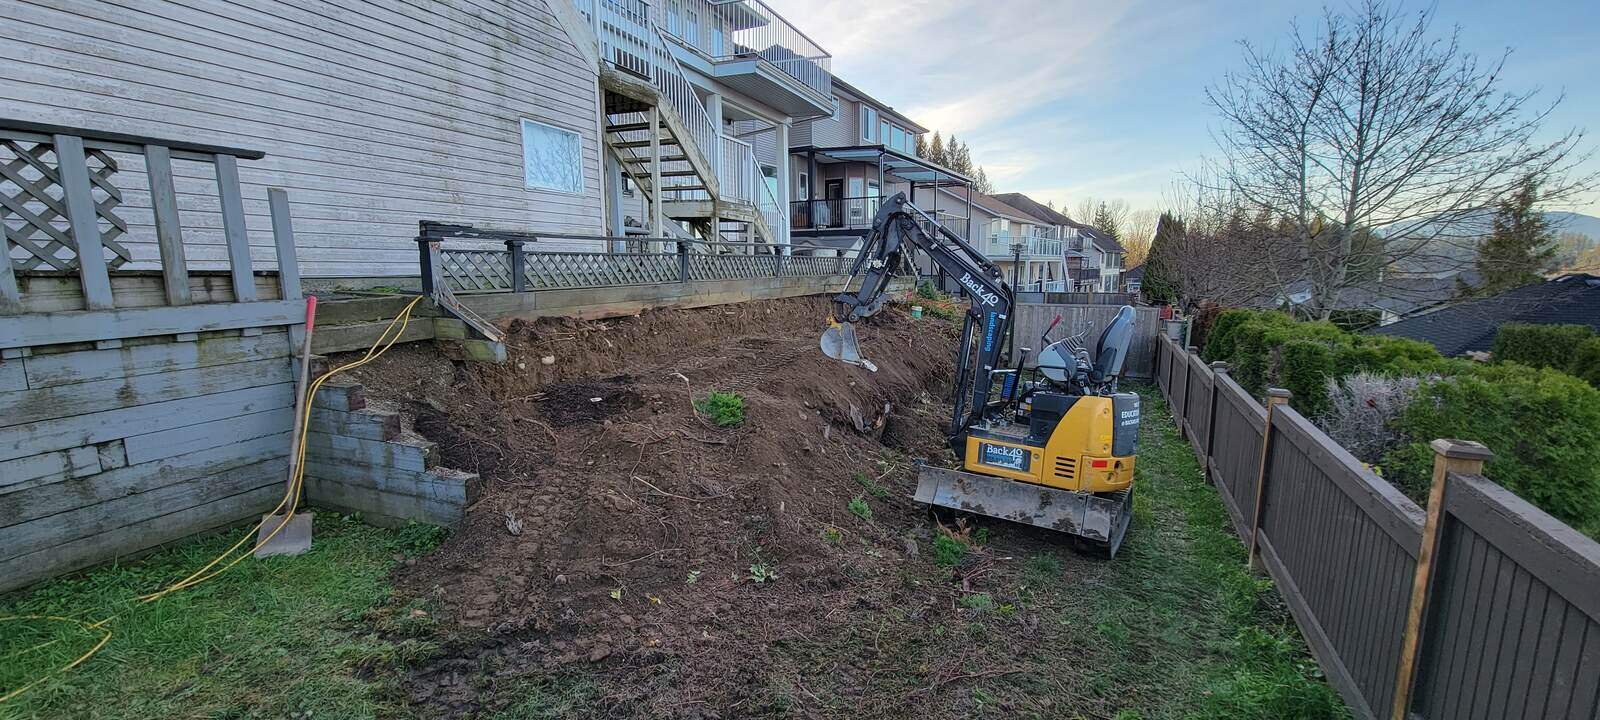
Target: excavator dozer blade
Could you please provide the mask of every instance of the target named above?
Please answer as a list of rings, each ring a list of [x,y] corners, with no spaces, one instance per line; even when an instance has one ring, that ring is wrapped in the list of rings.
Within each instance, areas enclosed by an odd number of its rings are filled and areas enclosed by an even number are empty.
[[[872,372],[876,372],[876,365],[862,357],[853,324],[847,322],[843,323],[834,323],[821,335],[820,346],[826,356],[846,363],[863,367]]]
[[[1113,558],[1126,533],[1132,513],[1131,491],[1102,495],[1076,492],[959,470],[924,466],[919,473],[917,490],[913,498],[918,502],[1036,526],[1084,538],[1094,543]]]

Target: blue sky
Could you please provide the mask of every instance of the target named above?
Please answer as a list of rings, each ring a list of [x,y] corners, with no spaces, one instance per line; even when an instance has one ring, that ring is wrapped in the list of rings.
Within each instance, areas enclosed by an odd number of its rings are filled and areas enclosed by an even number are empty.
[[[1215,147],[1209,132],[1216,122],[1203,97],[1204,88],[1240,60],[1239,39],[1265,46],[1280,44],[1295,17],[1310,25],[1319,18],[1323,2],[1215,0],[1127,2],[1079,0],[909,0],[869,4],[856,0],[767,0],[834,55],[834,72],[927,126],[954,133],[969,146],[999,191],[1018,191],[1069,206],[1085,196],[1126,199],[1134,207],[1157,207],[1173,181]],[[1549,128],[1588,127],[1593,148],[1600,134],[1600,1],[1536,2],[1438,0],[1435,31],[1443,34],[1459,23],[1464,46],[1486,57],[1514,49],[1504,77],[1507,90],[1543,88],[1542,99],[1567,94]],[[1600,201],[1592,197],[1572,209],[1600,215]],[[1588,171],[1600,171],[1600,159],[1589,161]]]

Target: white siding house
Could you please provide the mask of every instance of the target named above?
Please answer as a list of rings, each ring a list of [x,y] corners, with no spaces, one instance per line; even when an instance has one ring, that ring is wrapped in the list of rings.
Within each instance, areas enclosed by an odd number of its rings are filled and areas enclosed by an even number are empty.
[[[260,150],[268,157],[240,165],[250,237],[260,267],[272,257],[265,189],[283,187],[289,192],[302,272],[309,277],[364,277],[416,275],[416,223],[424,219],[528,230],[596,234],[603,230],[598,71],[594,51],[581,51],[572,34],[568,0],[447,0],[418,4],[372,0],[252,0],[236,2],[141,2],[137,10],[98,0],[65,3],[7,0],[0,25],[0,117]],[[223,268],[226,257],[209,167],[176,162],[188,257],[194,269]],[[142,169],[129,157],[122,202],[138,267],[153,267],[157,254]]]

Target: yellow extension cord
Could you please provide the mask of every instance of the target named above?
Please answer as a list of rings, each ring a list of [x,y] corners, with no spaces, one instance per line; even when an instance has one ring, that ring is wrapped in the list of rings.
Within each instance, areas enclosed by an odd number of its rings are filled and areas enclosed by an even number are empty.
[[[284,497],[276,507],[233,546],[187,577],[157,592],[136,597],[142,603],[155,602],[173,593],[210,580],[232,568],[270,541],[288,524],[300,504],[309,421],[315,396],[324,382],[342,372],[362,366],[382,355],[403,336],[409,324],[411,312],[424,296],[417,296],[393,319],[362,358],[330,370],[319,377],[308,386],[300,421],[300,434],[294,472]],[[75,624],[86,630],[102,633],[100,639],[88,651],[71,662],[1,696],[0,703],[8,702],[41,683],[69,671],[93,657],[109,642],[113,634],[106,626],[121,615],[114,615],[92,623],[69,617],[45,615],[0,616],[0,623],[30,621]],[[275,528],[247,552],[228,560],[266,525],[267,517],[273,516],[288,506],[289,510]],[[13,653],[9,659],[40,650],[59,642],[59,638]],[[224,561],[228,562],[216,571],[211,569]]]

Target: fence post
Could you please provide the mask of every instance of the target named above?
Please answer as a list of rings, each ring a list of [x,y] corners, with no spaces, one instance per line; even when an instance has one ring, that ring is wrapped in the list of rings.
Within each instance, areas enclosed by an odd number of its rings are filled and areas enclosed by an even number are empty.
[[[1259,556],[1259,537],[1264,505],[1264,494],[1267,488],[1268,466],[1273,435],[1273,419],[1276,407],[1289,401],[1291,394],[1287,389],[1271,388],[1268,392],[1266,408],[1266,421],[1264,430],[1255,497],[1255,505],[1251,523],[1249,552],[1247,561],[1250,570],[1257,570],[1261,568]]]
[[[1226,374],[1229,365],[1224,361],[1213,361],[1210,366],[1213,372],[1213,380],[1210,393],[1208,408],[1207,436],[1204,445],[1204,461],[1202,470],[1205,477],[1214,484],[1216,479],[1211,475],[1210,462],[1213,455],[1214,442],[1216,435],[1216,426],[1218,391],[1220,381]]]
[[[1437,439],[1430,444],[1435,456],[1425,524],[1420,546],[1398,666],[1392,720],[1405,720],[1410,705],[1422,640],[1424,616],[1434,570],[1433,561],[1438,551],[1445,490],[1449,473],[1480,475],[1484,464],[1494,456],[1485,446],[1472,441]]]
[[[677,244],[678,265],[680,277],[680,282],[685,283],[690,282],[689,248],[687,242],[679,240]]]
[[[512,289],[513,293],[522,293],[526,291],[524,240],[519,238],[506,239],[505,244],[510,255],[510,264]]]
[[[1182,410],[1178,423],[1180,436],[1186,439],[1193,440],[1189,436],[1188,416],[1190,391],[1190,386],[1193,380],[1192,365],[1193,367],[1192,356],[1198,356],[1198,348],[1194,346],[1187,346],[1182,355],[1185,377],[1184,394],[1182,398]]]
[[[425,231],[417,239],[419,251],[419,261],[421,285],[423,294],[431,296],[435,290],[435,284],[439,279],[439,241],[435,238],[428,236]]]

